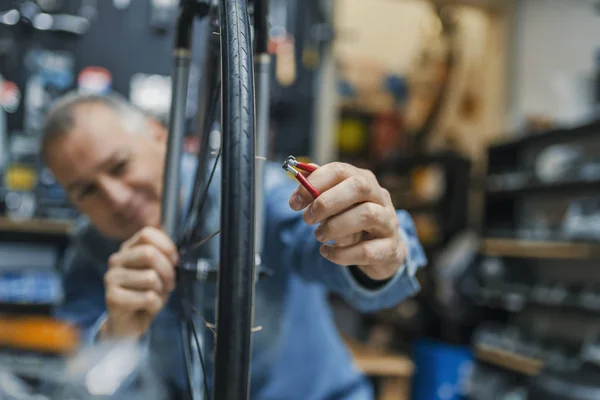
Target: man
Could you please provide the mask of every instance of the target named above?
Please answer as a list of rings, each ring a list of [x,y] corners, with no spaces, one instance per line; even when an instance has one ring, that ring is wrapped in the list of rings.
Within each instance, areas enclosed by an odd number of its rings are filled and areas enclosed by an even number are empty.
[[[352,361],[337,332],[327,305],[327,292],[336,292],[361,311],[371,311],[395,305],[419,290],[414,271],[426,263],[410,217],[404,212],[394,210],[388,191],[380,187],[372,173],[340,162],[320,166],[308,179],[323,194],[314,201],[304,189],[298,186],[276,165],[268,165],[266,181],[266,215],[264,263],[272,275],[257,282],[255,297],[255,324],[263,329],[253,335],[251,397],[258,399],[371,399],[372,391],[366,380],[352,365]],[[178,261],[178,252],[171,239],[160,230],[160,207],[167,132],[163,126],[118,97],[69,94],[57,102],[49,112],[43,131],[42,150],[43,158],[76,207],[89,218],[90,224],[82,229],[73,245],[73,256],[65,277],[66,300],[59,314],[80,326],[88,343],[109,338],[143,337],[152,324],[151,352],[158,358],[166,380],[179,392],[185,388],[183,365],[174,300],[170,295],[175,286],[175,266]],[[205,284],[198,288],[203,298],[198,305],[207,321],[214,321],[215,284]],[[191,186],[192,165],[184,162],[182,179],[187,189]],[[213,182],[210,193],[213,204],[218,203],[219,187]],[[204,349],[206,361],[210,364],[210,349]]]

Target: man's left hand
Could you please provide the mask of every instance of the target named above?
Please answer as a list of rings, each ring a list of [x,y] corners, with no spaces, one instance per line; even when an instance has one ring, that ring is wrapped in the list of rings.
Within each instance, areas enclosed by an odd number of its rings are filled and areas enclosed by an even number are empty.
[[[290,207],[297,211],[305,209],[303,216],[305,222],[310,225],[320,224],[315,233],[317,240],[323,243],[333,240],[334,244],[325,244],[320,247],[322,256],[334,263],[344,266],[356,265],[372,280],[384,280],[393,276],[404,262],[406,255],[406,246],[399,234],[397,216],[388,191],[380,186],[374,174],[370,170],[361,169],[345,163],[334,162],[320,167],[306,178],[322,194],[315,200],[301,185],[290,197]]]

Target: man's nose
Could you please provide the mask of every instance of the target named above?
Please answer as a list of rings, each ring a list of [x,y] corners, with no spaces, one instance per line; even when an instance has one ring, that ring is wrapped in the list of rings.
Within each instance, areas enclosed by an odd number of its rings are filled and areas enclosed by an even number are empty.
[[[125,205],[126,205],[130,198],[130,191],[127,185],[122,182],[118,179],[111,177],[106,177],[101,179],[100,185],[102,190],[103,196],[110,206],[119,209]]]

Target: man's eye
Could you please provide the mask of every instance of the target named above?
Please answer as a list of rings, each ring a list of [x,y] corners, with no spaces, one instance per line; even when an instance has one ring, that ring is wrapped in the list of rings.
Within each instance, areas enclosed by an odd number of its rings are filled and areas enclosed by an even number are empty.
[[[118,163],[111,168],[110,172],[113,176],[117,176],[123,174],[127,168],[128,162],[129,161],[125,160]]]
[[[89,197],[94,195],[96,193],[97,189],[95,186],[91,185],[81,189],[77,195],[76,194],[76,198],[80,201],[84,200]]]

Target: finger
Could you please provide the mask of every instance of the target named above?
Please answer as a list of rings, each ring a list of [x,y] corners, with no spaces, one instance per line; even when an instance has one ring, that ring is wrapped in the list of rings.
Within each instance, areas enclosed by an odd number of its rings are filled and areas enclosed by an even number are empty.
[[[114,268],[116,269],[109,270],[105,276],[105,287],[119,286],[127,289],[139,291],[153,290],[161,295],[166,291],[163,281],[156,271],[152,269],[137,270],[122,268]]]
[[[362,241],[356,244],[348,246],[325,245],[321,246],[321,255],[325,258],[334,263],[342,266],[359,265],[383,265],[391,262],[396,258],[397,248],[395,241],[390,238],[381,238],[366,241]]]
[[[335,239],[335,244],[339,246],[349,246],[357,243],[361,241],[363,234],[362,232],[358,233],[357,233],[350,235],[345,236],[341,238]]]
[[[382,187],[380,187],[381,193],[381,197],[383,201],[383,205],[391,209],[391,210],[395,210],[395,209],[390,192],[386,189]]]
[[[145,227],[129,239],[122,244],[121,249],[129,248],[140,245],[146,244],[153,245],[168,257],[176,264],[178,261],[178,251],[172,240],[162,230],[152,227]]]
[[[128,311],[145,311],[155,315],[162,309],[164,302],[159,295],[159,294],[152,290],[140,291],[127,289],[117,286],[112,286],[107,289],[105,301],[109,310]]]
[[[166,289],[170,291],[174,288],[175,278],[174,264],[160,251],[155,247],[151,245],[139,245],[112,255],[109,259],[109,268],[113,268],[119,266],[130,269],[154,269],[160,276]]]
[[[305,189],[303,185],[299,184],[296,190],[292,194],[289,199],[289,206],[294,210],[298,211],[305,207],[303,198],[303,194],[298,193],[302,191],[306,193],[312,198],[312,195]],[[303,175],[307,179],[312,173],[307,171],[299,170],[299,173]],[[318,168],[318,164],[311,164],[309,165],[313,165]]]
[[[351,176],[359,174],[361,170],[349,164],[337,162],[325,164],[307,176],[307,180],[316,188],[318,189],[321,194]],[[293,209],[298,211],[304,208],[314,200],[311,194],[300,184],[290,198],[290,207]]]
[[[389,236],[395,233],[393,229],[393,219],[396,215],[390,215],[389,211],[384,206],[370,202],[360,204],[332,217],[325,220],[315,231],[315,237],[322,243],[332,240],[338,241],[340,239],[349,235],[354,235],[363,232],[369,233],[374,237],[384,237]]]
[[[359,203],[368,202],[384,205],[384,201],[380,188],[373,174],[362,173],[348,178],[332,188],[323,193],[309,205],[302,215],[307,224],[314,224],[325,220],[346,210]]]

